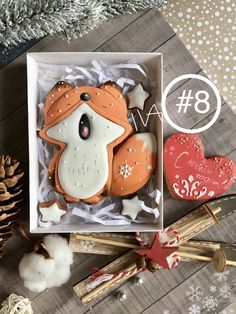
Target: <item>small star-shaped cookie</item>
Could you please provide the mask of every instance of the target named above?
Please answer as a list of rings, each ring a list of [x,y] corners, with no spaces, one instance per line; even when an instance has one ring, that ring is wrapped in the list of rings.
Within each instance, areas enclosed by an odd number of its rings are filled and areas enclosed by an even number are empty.
[[[138,109],[142,110],[144,109],[144,105],[145,101],[149,96],[149,92],[148,94],[143,88],[141,84],[138,84],[133,90],[128,93],[127,92],[127,96],[129,100],[129,106],[128,104],[129,109],[136,108],[140,108]]]
[[[53,201],[44,202],[39,204],[39,210],[42,215],[41,221],[49,221],[53,222],[58,223],[60,222],[61,216],[65,214],[67,210],[66,206],[57,200],[53,200]]]
[[[135,220],[139,212],[143,210],[141,206],[140,201],[138,198],[138,196],[134,196],[133,198],[129,199],[123,199],[122,202],[123,208],[121,214],[124,215],[128,216],[133,220]]]

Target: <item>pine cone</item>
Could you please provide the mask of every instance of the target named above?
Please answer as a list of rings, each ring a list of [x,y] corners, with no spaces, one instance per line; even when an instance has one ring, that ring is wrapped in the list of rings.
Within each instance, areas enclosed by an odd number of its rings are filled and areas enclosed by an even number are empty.
[[[6,242],[12,235],[12,230],[14,226],[17,222],[18,216],[20,209],[18,205],[20,200],[19,196],[22,191],[21,186],[18,182],[24,174],[19,167],[20,164],[17,160],[13,159],[9,156],[0,155],[0,257],[2,256],[4,247]]]

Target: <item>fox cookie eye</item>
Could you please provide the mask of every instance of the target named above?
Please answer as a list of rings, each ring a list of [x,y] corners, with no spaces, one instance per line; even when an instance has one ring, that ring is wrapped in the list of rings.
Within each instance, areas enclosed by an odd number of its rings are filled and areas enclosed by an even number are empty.
[[[79,134],[81,138],[81,139],[86,140],[89,138],[91,131],[91,127],[89,119],[87,115],[85,114],[84,113],[81,117],[79,124]]]

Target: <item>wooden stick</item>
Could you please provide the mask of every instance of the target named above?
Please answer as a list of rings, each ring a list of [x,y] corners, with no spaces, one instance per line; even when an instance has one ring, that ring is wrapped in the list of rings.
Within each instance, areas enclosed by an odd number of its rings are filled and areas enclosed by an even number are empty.
[[[100,294],[104,293],[104,290],[110,288],[116,282],[118,282],[123,279],[127,279],[127,277],[123,277],[117,278],[119,277],[115,277],[110,280],[100,285],[87,294],[81,298],[81,300],[83,304],[87,303],[91,300],[96,297]],[[137,267],[136,263],[134,262],[132,263],[122,270],[120,271],[123,272],[127,272],[132,270]]]
[[[180,246],[184,247],[189,248],[194,248],[202,250],[206,250],[213,251],[220,249],[220,246],[221,244],[217,242],[206,241],[200,240],[191,240],[184,243]]]
[[[123,247],[127,248],[136,249],[140,248],[140,245],[136,245],[122,242],[109,240],[105,239],[103,239],[87,236],[86,237],[82,235],[77,234],[76,237],[76,239],[81,240],[85,240],[92,241],[98,243],[106,244],[116,246]]]
[[[236,266],[236,261],[228,261],[227,259],[226,264],[232,266]]]
[[[189,259],[204,261],[208,262],[212,262],[213,261],[213,257],[206,256],[200,255],[195,254],[187,252],[183,252],[179,250],[178,253],[179,256],[182,257],[191,258]],[[226,260],[226,265],[236,266],[236,261],[234,261]]]
[[[205,261],[210,261],[211,263],[212,259],[212,258],[207,256],[203,256],[191,253],[184,252],[178,251],[178,255],[181,257],[186,257],[191,259]]]

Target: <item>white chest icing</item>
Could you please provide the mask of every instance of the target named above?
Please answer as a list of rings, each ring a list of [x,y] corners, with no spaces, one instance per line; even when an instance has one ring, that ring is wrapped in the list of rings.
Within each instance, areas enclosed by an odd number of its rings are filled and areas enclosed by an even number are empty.
[[[68,195],[74,198],[84,199],[96,195],[104,186],[108,180],[109,170],[109,162],[108,158],[107,145],[112,142],[123,134],[125,129],[119,125],[112,122],[98,114],[85,103],[82,103],[75,111],[62,121],[47,130],[47,135],[52,138],[67,144],[66,148],[62,154],[58,166],[58,176],[61,186],[66,193]],[[85,140],[80,137],[79,132],[79,124],[82,114],[86,114],[89,119],[91,130],[90,136]]]

